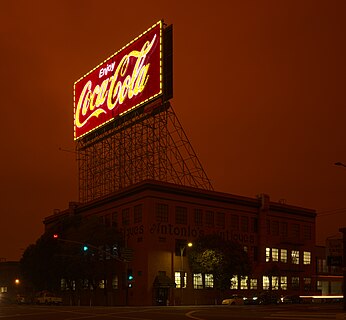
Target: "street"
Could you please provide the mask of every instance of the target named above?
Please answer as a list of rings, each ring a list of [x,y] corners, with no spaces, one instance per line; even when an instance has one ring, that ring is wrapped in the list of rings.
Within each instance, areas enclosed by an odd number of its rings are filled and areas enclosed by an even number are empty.
[[[75,307],[61,306],[57,307],[53,306],[19,305],[0,305],[0,319],[7,319],[34,320],[56,320],[99,319],[105,320],[109,319],[148,320],[168,320],[183,319],[206,320],[217,320],[232,319],[236,320],[257,319],[275,319],[279,320],[290,319],[296,320],[331,319],[346,319],[345,315],[340,304],[330,305],[285,305],[253,306],[193,306],[171,307]]]

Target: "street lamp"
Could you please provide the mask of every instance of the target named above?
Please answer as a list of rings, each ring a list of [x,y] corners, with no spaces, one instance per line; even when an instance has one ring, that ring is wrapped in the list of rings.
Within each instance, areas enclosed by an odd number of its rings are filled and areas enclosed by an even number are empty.
[[[180,250],[181,266],[181,272],[182,274],[180,286],[181,288],[181,304],[183,304],[183,288],[185,285],[185,277],[183,257],[184,252],[186,248],[187,247],[191,247],[194,245],[190,242],[188,243],[180,246]]]

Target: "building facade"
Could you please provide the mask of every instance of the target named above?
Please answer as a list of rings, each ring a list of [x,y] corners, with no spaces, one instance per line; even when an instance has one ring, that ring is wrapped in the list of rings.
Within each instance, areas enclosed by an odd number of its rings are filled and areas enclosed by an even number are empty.
[[[68,209],[44,218],[45,230],[52,228],[58,221],[69,215],[79,215],[83,217],[98,216],[105,224],[115,226],[122,232],[130,257],[124,262],[99,285],[103,293],[107,290],[107,301],[98,300],[99,304],[122,305],[155,305],[210,304],[219,303],[223,296],[214,288],[213,274],[192,274],[188,266],[189,242],[193,243],[202,235],[217,233],[225,239],[235,241],[241,244],[248,255],[252,264],[252,273],[245,277],[234,277],[229,291],[223,293],[224,297],[235,292],[249,295],[266,290],[271,290],[283,295],[293,293],[306,295],[316,293],[315,224],[316,211],[280,203],[271,202],[268,195],[263,194],[255,198],[251,198],[150,180],[146,180],[108,196],[84,204],[72,203]],[[134,278],[129,282],[126,278],[126,274],[129,270]],[[87,299],[80,304],[88,303]]]

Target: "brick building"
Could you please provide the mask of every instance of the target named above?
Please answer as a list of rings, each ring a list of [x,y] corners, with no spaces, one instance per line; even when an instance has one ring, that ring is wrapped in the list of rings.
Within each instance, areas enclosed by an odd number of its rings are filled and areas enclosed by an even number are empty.
[[[226,239],[240,242],[250,257],[253,267],[252,274],[242,278],[235,277],[228,293],[237,292],[247,295],[265,290],[272,290],[280,294],[311,294],[316,292],[315,227],[315,211],[282,203],[271,202],[268,195],[261,194],[256,198],[252,198],[182,186],[158,181],[146,180],[102,198],[82,204],[72,203],[68,209],[54,214],[45,218],[44,222],[46,231],[67,215],[98,216],[104,223],[118,227],[124,235],[126,246],[132,250],[131,261],[120,264],[101,284],[102,294],[107,290],[107,302],[100,298],[98,304],[122,305],[193,304],[214,304],[217,294],[213,286],[213,274],[193,274],[189,271],[187,256],[190,252],[186,242],[194,242],[199,236],[216,232]],[[134,278],[131,289],[126,282],[126,270],[132,270]],[[88,303],[86,300],[80,304]]]

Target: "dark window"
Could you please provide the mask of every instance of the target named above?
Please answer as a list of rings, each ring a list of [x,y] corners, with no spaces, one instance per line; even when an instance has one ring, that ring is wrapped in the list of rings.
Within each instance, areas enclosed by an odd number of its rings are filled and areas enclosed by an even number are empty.
[[[269,219],[266,220],[267,228],[267,233],[268,235],[271,234],[271,224]]]
[[[259,247],[255,246],[253,248],[253,257],[254,261],[258,261],[258,248]]]
[[[168,222],[168,206],[167,204],[157,203],[156,206],[156,221],[159,222]]]
[[[196,226],[202,226],[203,224],[203,213],[202,209],[195,209],[194,212],[194,221]]]
[[[256,218],[251,218],[251,232],[253,233],[257,233],[258,231],[258,219]]]
[[[224,228],[225,226],[225,213],[221,212],[217,212],[216,219],[216,224],[219,228],[220,227]]]
[[[239,216],[235,214],[231,214],[231,223],[230,227],[233,231],[234,230],[238,231],[239,229]]]
[[[280,236],[283,237],[287,237],[288,233],[288,227],[287,222],[281,222],[280,227]]]
[[[188,208],[184,207],[177,206],[176,209],[176,213],[175,220],[176,224],[187,224],[187,209]]]
[[[112,215],[109,214],[105,215],[104,222],[106,226],[110,227],[111,225],[111,216]]]
[[[249,230],[249,222],[248,217],[246,217],[242,216],[241,219],[241,232],[248,232]]]
[[[277,221],[272,221],[271,227],[272,227],[271,231],[273,235],[277,235],[275,236],[279,235],[279,222]]]
[[[115,213],[112,213],[112,227],[116,227],[114,228],[118,227],[118,216],[117,212],[113,212]]]
[[[122,225],[125,226],[129,225],[130,223],[130,212],[129,208],[127,208],[122,210]]]
[[[303,234],[304,240],[311,240],[312,238],[312,233],[311,226],[309,225],[304,225],[303,228]]]
[[[141,205],[136,205],[134,208],[134,223],[141,223],[142,221],[142,205],[140,204]]]
[[[214,212],[212,211],[206,211],[206,225],[210,226],[214,226]]]
[[[292,237],[296,239],[300,239],[300,225],[298,224],[292,224]]]

